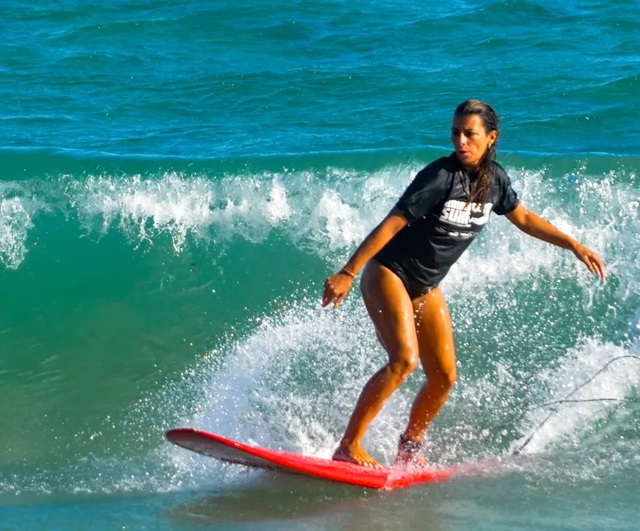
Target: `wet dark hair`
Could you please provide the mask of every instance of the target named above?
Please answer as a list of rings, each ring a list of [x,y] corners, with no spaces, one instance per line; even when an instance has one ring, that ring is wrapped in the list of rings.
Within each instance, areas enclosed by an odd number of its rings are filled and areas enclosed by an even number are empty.
[[[490,145],[480,161],[477,170],[477,177],[470,186],[470,191],[469,202],[482,202],[491,185],[494,171],[494,162],[497,150],[497,137],[495,142]],[[469,99],[458,105],[454,112],[454,116],[478,115],[482,120],[487,134],[495,130],[499,136],[500,130],[499,117],[491,106],[479,100]]]

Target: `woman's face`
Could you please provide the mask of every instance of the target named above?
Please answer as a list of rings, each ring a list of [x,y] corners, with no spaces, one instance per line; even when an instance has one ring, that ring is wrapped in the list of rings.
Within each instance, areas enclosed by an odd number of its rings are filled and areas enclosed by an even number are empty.
[[[479,164],[488,147],[496,141],[498,134],[495,130],[487,133],[482,118],[478,115],[472,114],[470,115],[455,115],[452,124],[451,139],[457,156],[463,166],[468,170],[476,169]]]

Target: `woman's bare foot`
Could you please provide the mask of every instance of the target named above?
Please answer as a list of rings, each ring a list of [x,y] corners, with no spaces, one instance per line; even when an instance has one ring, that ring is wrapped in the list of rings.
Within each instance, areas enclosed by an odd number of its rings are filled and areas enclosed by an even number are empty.
[[[394,462],[394,467],[405,468],[421,468],[430,466],[429,462],[424,456],[420,454],[406,455],[398,453]]]
[[[426,467],[430,465],[426,458],[422,455],[421,451],[422,443],[417,441],[413,441],[401,436],[398,446],[398,452],[394,464],[395,467],[409,468],[420,467]]]
[[[360,445],[353,444],[351,445],[339,446],[334,453],[332,459],[338,461],[343,461],[367,467],[377,468],[381,468],[381,465],[365,451],[364,451]]]

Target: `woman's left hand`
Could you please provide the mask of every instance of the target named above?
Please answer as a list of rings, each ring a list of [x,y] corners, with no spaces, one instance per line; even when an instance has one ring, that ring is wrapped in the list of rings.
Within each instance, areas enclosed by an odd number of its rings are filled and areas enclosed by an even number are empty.
[[[514,225],[524,232],[539,239],[563,248],[571,249],[579,260],[580,260],[586,265],[590,272],[598,276],[604,281],[606,277],[604,264],[597,253],[589,249],[567,235],[533,212],[525,208],[520,202],[515,209],[506,216]]]
[[[590,272],[598,276],[604,281],[606,278],[605,267],[603,262],[597,253],[578,243],[572,250],[578,259],[582,261],[586,265]]]

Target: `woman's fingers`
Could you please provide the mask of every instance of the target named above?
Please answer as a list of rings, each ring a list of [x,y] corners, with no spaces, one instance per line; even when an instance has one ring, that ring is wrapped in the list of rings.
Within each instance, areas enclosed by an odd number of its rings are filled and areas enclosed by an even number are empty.
[[[599,257],[599,256],[594,254],[594,255],[591,259],[594,268],[596,273],[602,280],[606,280],[606,275],[605,271],[604,264],[600,258]]]
[[[603,262],[597,253],[585,247],[581,247],[579,255],[578,253],[578,258],[586,265],[590,272],[598,276],[603,280],[607,279],[606,278],[605,267]]]
[[[322,306],[325,307],[332,303],[337,308],[347,294],[351,286],[352,280],[347,275],[336,274],[327,278],[325,282],[324,291],[322,299]]]

